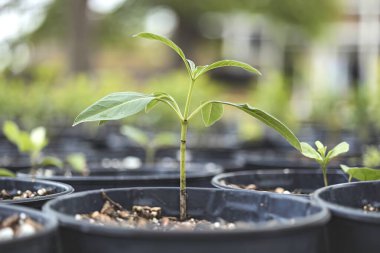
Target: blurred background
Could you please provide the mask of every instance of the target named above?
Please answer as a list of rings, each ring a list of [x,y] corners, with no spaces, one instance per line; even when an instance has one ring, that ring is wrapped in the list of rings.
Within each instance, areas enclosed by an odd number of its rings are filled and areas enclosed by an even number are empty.
[[[115,136],[107,141],[114,145],[120,142],[120,124],[128,124],[152,134],[165,131],[178,133],[179,127],[176,118],[163,106],[146,115],[140,114],[120,123],[111,123],[98,128],[95,123],[72,128],[71,124],[77,114],[94,101],[111,92],[135,90],[145,92],[168,91],[183,104],[188,84],[185,70],[177,56],[161,44],[131,37],[136,33],[143,31],[153,32],[172,38],[197,65],[204,65],[219,59],[233,59],[247,62],[259,69],[263,75],[258,77],[234,68],[224,68],[213,72],[199,80],[199,88],[195,95],[195,100],[202,101],[210,97],[229,100],[235,102],[247,102],[272,114],[282,120],[304,141],[314,141],[318,139],[335,145],[344,139],[360,149],[362,144],[377,144],[380,127],[379,84],[380,0],[297,0],[287,1],[265,0],[260,1],[244,0],[211,0],[205,1],[151,0],[0,0],[0,123],[9,120],[17,121],[21,128],[29,130],[38,126],[46,127],[51,138],[66,136],[77,136],[95,140]],[[278,135],[248,116],[226,110],[225,117],[212,128],[204,129],[199,118],[192,124],[190,145],[219,147],[258,146],[270,143],[286,146]]]

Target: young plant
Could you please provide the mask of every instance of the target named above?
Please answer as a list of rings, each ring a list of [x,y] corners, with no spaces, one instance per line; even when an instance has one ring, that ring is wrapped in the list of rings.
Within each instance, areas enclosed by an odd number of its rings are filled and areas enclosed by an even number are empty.
[[[0,168],[0,177],[16,177],[15,173],[14,173],[11,171],[5,168]]]
[[[131,139],[144,148],[145,152],[146,152],[145,161],[146,164],[150,164],[154,163],[155,156],[156,152],[159,147],[167,146],[175,144],[177,140],[176,136],[172,133],[168,132],[164,132],[153,135],[155,136],[150,136],[143,131],[137,128],[125,125],[123,125],[120,130],[123,135]]]
[[[341,169],[347,174],[349,175],[349,182],[351,182],[352,178],[354,178],[360,181],[380,180],[380,170],[378,169],[374,169],[366,167],[349,167],[345,165],[340,165]]]
[[[53,166],[62,169],[68,170],[67,167],[75,171],[83,174],[87,174],[87,168],[86,159],[83,154],[69,154],[64,161],[54,156],[44,156],[41,151],[46,147],[48,143],[48,139],[46,135],[46,129],[43,127],[38,127],[34,129],[29,133],[25,131],[20,130],[18,126],[14,122],[10,121],[6,121],[3,126],[3,132],[7,139],[18,147],[19,152],[24,153],[28,155],[31,166],[31,174],[35,174],[36,170],[39,168],[47,166]],[[0,171],[0,175],[5,174],[9,174],[8,172],[3,170],[4,171]]]
[[[298,139],[291,131],[291,130],[278,120],[264,111],[246,104],[240,104],[216,100],[210,100],[203,102],[195,109],[191,111],[191,106],[193,90],[197,79],[209,71],[217,68],[230,66],[244,69],[255,74],[260,74],[258,70],[247,64],[238,61],[230,60],[223,60],[215,62],[209,65],[200,66],[196,66],[194,62],[186,58],[182,50],[172,41],[164,37],[150,33],[140,33],[134,36],[161,42],[175,51],[182,60],[186,68],[189,78],[189,85],[187,93],[186,102],[182,110],[176,101],[171,95],[161,92],[156,92],[152,94],[145,94],[134,92],[123,92],[113,93],[99,100],[80,113],[74,121],[74,126],[80,123],[87,122],[99,121],[99,124],[112,120],[117,120],[128,117],[142,111],[149,112],[160,103],[164,104],[172,109],[177,116],[181,131],[180,140],[180,220],[186,220],[187,200],[186,187],[186,168],[185,170],[187,135],[189,125],[194,116],[201,112],[203,121],[206,127],[211,126],[222,117],[225,105],[236,108],[259,120],[274,129],[286,139],[292,146],[301,151],[301,146]]]
[[[306,157],[313,159],[319,164],[322,170],[324,182],[324,185],[327,186],[328,184],[327,173],[327,169],[328,165],[333,158],[338,156],[349,151],[349,144],[345,142],[342,142],[336,146],[328,152],[327,151],[327,147],[323,145],[320,141],[316,141],[315,144],[317,148],[315,149],[307,143],[303,142],[301,142],[302,152],[302,154]]]

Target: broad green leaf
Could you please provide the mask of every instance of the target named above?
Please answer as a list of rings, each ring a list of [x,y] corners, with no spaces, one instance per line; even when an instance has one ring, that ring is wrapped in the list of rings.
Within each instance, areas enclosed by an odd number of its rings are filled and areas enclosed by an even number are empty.
[[[40,163],[40,166],[44,167],[47,166],[55,166],[53,167],[63,168],[63,163],[59,158],[51,156],[48,156],[44,157]]]
[[[143,146],[147,145],[149,142],[149,138],[145,132],[141,130],[134,127],[128,126],[127,127],[126,125],[121,127],[121,133],[125,136],[131,139],[140,145]]]
[[[343,153],[345,153],[349,151],[349,144],[346,142],[342,142],[336,146],[331,150],[328,153],[326,157],[326,158],[331,159]]]
[[[82,153],[75,153],[68,155],[66,158],[66,160],[70,167],[75,171],[80,173],[84,173],[88,171],[87,163],[86,158]]]
[[[321,154],[321,156],[325,157],[326,153],[327,147],[323,145],[320,141],[316,141],[315,144],[319,153]]]
[[[259,71],[248,64],[239,61],[231,60],[222,60],[213,63],[209,65],[201,66],[197,67],[194,73],[194,79],[198,78],[198,77],[207,72],[214,69],[222,67],[238,67],[250,72],[260,75],[262,74]]]
[[[14,122],[10,121],[6,121],[3,126],[3,132],[7,139],[14,144],[19,147],[20,139],[20,131],[18,127]]]
[[[323,158],[322,157],[312,146],[305,142],[301,142],[302,154],[306,157],[313,159],[319,162],[322,162]]]
[[[9,170],[4,168],[0,168],[0,177],[16,177],[16,174]]]
[[[153,95],[151,95],[133,92],[119,92],[117,93],[113,93],[99,100],[80,113],[75,120],[73,126],[83,122],[116,120],[124,118],[135,114],[141,111],[152,101],[157,98]]]
[[[30,138],[31,143],[33,144],[34,150],[40,150],[44,148],[48,143],[48,141],[46,137],[46,129],[43,127],[37,127],[31,131]]]
[[[212,101],[212,103],[218,103],[232,106],[241,110],[254,117],[275,130],[282,136],[295,148],[300,151],[301,151],[301,145],[298,139],[291,130],[280,121],[273,116],[257,108],[251,107],[250,105],[246,104],[237,104],[228,102],[220,101]]]
[[[159,41],[163,43],[173,49],[181,58],[185,64],[186,67],[190,75],[191,75],[192,72],[189,63],[186,58],[185,55],[178,45],[177,47],[177,45],[174,42],[167,38],[156,34],[143,32],[144,33],[139,33],[133,36],[134,37],[138,37],[153,40]]]
[[[223,105],[224,104],[218,103],[208,103],[203,106],[201,112],[203,121],[206,127],[208,127],[212,125],[217,121],[222,118],[224,110]]]
[[[361,181],[380,180],[380,170],[376,169],[369,168],[363,167],[350,167],[343,165],[341,165],[341,169],[351,177],[357,179]]]

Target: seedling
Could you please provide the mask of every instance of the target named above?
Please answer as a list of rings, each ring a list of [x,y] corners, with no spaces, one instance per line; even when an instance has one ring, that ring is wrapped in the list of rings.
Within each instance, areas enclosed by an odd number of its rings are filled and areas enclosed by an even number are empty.
[[[16,177],[16,175],[11,171],[5,168],[0,168],[0,177]]]
[[[196,66],[194,62],[186,58],[182,50],[172,41],[164,37],[150,33],[140,33],[134,36],[147,39],[158,41],[173,49],[181,58],[186,68],[189,78],[189,86],[187,94],[185,106],[181,109],[176,101],[171,95],[161,92],[156,92],[152,94],[145,94],[134,92],[123,92],[113,93],[106,96],[97,101],[79,114],[74,122],[74,126],[80,123],[87,122],[99,121],[99,124],[112,120],[117,120],[128,117],[142,111],[149,112],[160,103],[170,107],[177,116],[181,128],[180,143],[180,219],[185,220],[187,215],[186,212],[187,197],[186,190],[186,169],[185,165],[186,159],[186,153],[187,135],[189,124],[195,115],[201,113],[203,121],[206,127],[211,126],[222,117],[224,109],[224,104],[241,110],[251,116],[256,118],[275,130],[285,138],[292,146],[301,151],[301,146],[299,141],[292,131],[281,122],[267,113],[259,109],[246,104],[238,104],[229,102],[214,100],[210,100],[203,102],[194,110],[190,110],[192,95],[196,80],[201,76],[209,71],[217,68],[230,66],[234,67],[238,67],[255,74],[260,74],[258,70],[247,64],[242,62],[231,60],[221,60],[205,66]]]
[[[327,151],[327,147],[323,145],[320,141],[316,141],[315,144],[317,148],[318,149],[315,149],[307,143],[303,142],[301,144],[302,150],[302,154],[306,157],[313,159],[319,164],[322,170],[324,182],[324,185],[327,186],[328,184],[327,173],[327,169],[331,159],[349,151],[349,144],[345,142],[342,142],[336,146],[328,152]]]
[[[347,174],[349,175],[349,182],[351,182],[352,178],[354,178],[360,181],[380,180],[380,170],[378,169],[374,169],[366,167],[349,167],[345,165],[340,165],[341,169]]]
[[[159,147],[174,145],[177,141],[176,137],[173,133],[169,132],[164,132],[153,135],[155,136],[150,136],[143,131],[137,128],[125,125],[121,127],[121,133],[127,137],[131,139],[144,148],[146,153],[145,158],[145,163],[150,164],[154,163],[155,157],[156,152]]]
[[[375,146],[367,146],[365,150],[363,156],[363,163],[364,167],[368,167],[368,168],[380,166],[380,150]]]
[[[3,126],[3,132],[7,139],[18,147],[19,152],[24,153],[28,155],[31,166],[31,174],[35,174],[37,169],[46,166],[52,166],[63,169],[69,167],[78,172],[82,173],[86,173],[87,168],[86,161],[85,157],[81,154],[71,154],[66,157],[65,161],[53,156],[44,156],[41,151],[46,147],[49,141],[46,135],[46,129],[43,127],[38,127],[34,129],[29,133],[25,131],[20,130],[18,126],[14,122],[10,121],[6,121]],[[3,173],[7,174],[6,172]]]

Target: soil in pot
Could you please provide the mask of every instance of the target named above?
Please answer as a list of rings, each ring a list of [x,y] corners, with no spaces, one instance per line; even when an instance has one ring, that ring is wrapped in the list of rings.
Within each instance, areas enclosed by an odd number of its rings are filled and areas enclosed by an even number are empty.
[[[332,219],[328,226],[329,234],[329,239],[331,252],[361,253],[362,252],[370,253],[379,252],[380,244],[378,237],[380,233],[380,214],[378,211],[380,200],[380,181],[370,181],[368,182],[361,182],[349,183],[326,187],[318,190],[313,196],[320,204],[328,208],[332,214]]]
[[[227,189],[238,189],[262,191],[266,191],[283,194],[290,194],[307,197],[316,190],[324,186],[322,172],[318,170],[298,170],[284,169],[282,170],[268,170],[246,171],[228,173],[224,173],[216,176],[212,179],[212,183],[215,187]],[[335,184],[344,183],[349,181],[342,171],[330,170],[328,173],[328,179],[330,184]]]
[[[228,253],[235,251],[241,253],[266,253],[270,252],[313,253],[325,252],[324,227],[329,218],[329,214],[325,210],[305,199],[267,193],[216,189],[188,188],[188,217],[201,221],[206,220],[215,225],[221,219],[228,223],[225,224],[242,222],[249,225],[244,228],[217,230],[208,229],[191,231],[184,229],[158,231],[148,228],[132,228],[116,226],[100,225],[81,219],[77,214],[93,214],[102,210],[105,202],[100,191],[94,191],[78,193],[49,202],[44,206],[44,211],[55,216],[60,220],[64,253],[79,251],[83,253],[113,252],[146,253],[179,253],[209,252]],[[111,200],[122,205],[123,209],[130,210],[128,215],[148,210],[149,215],[159,210],[151,207],[161,207],[161,217],[178,217],[179,197],[179,188],[127,188],[125,189],[112,189],[104,190]]]
[[[19,214],[14,214],[10,216],[6,217],[2,220],[0,220],[0,241],[9,240],[16,238],[34,234],[39,231],[43,230],[43,225],[34,220],[23,213]]]
[[[50,217],[35,210],[23,207],[12,205],[6,205],[0,204],[0,252],[9,253],[59,253],[58,242],[58,233],[57,235],[58,225],[56,220],[54,217]]]
[[[90,176],[83,176],[75,174],[71,176],[65,176],[62,171],[55,169],[42,170],[43,174],[37,174],[36,177],[40,179],[57,181],[71,185],[77,191],[82,191],[98,189],[129,187],[157,186],[178,186],[179,178],[179,167],[177,163],[175,164],[151,166],[142,167],[138,169],[132,170],[105,169],[101,168],[90,168]],[[210,163],[208,164],[188,164],[187,175],[187,185],[190,187],[212,187],[211,180],[215,175],[222,173],[222,168],[215,164]],[[26,177],[32,177],[27,173],[18,173],[19,176]]]
[[[75,190],[69,185],[65,184],[56,182],[40,180],[31,179],[13,178],[0,178],[0,203],[9,204],[15,204],[22,205],[38,209],[40,209],[44,203],[51,199],[64,195],[72,193]]]
[[[164,216],[161,207],[139,206],[140,205],[133,206],[131,210],[127,210],[120,204],[112,200],[105,192],[101,192],[101,195],[104,200],[104,203],[101,209],[87,214],[78,214],[74,216],[78,220],[84,220],[94,224],[124,227],[132,229],[148,229],[156,231],[172,231],[176,230],[197,231],[224,230],[230,230],[249,226],[249,223],[237,223],[227,222],[221,219],[215,222],[211,222],[206,220],[202,220],[191,218],[181,222],[177,217],[171,216]]]

